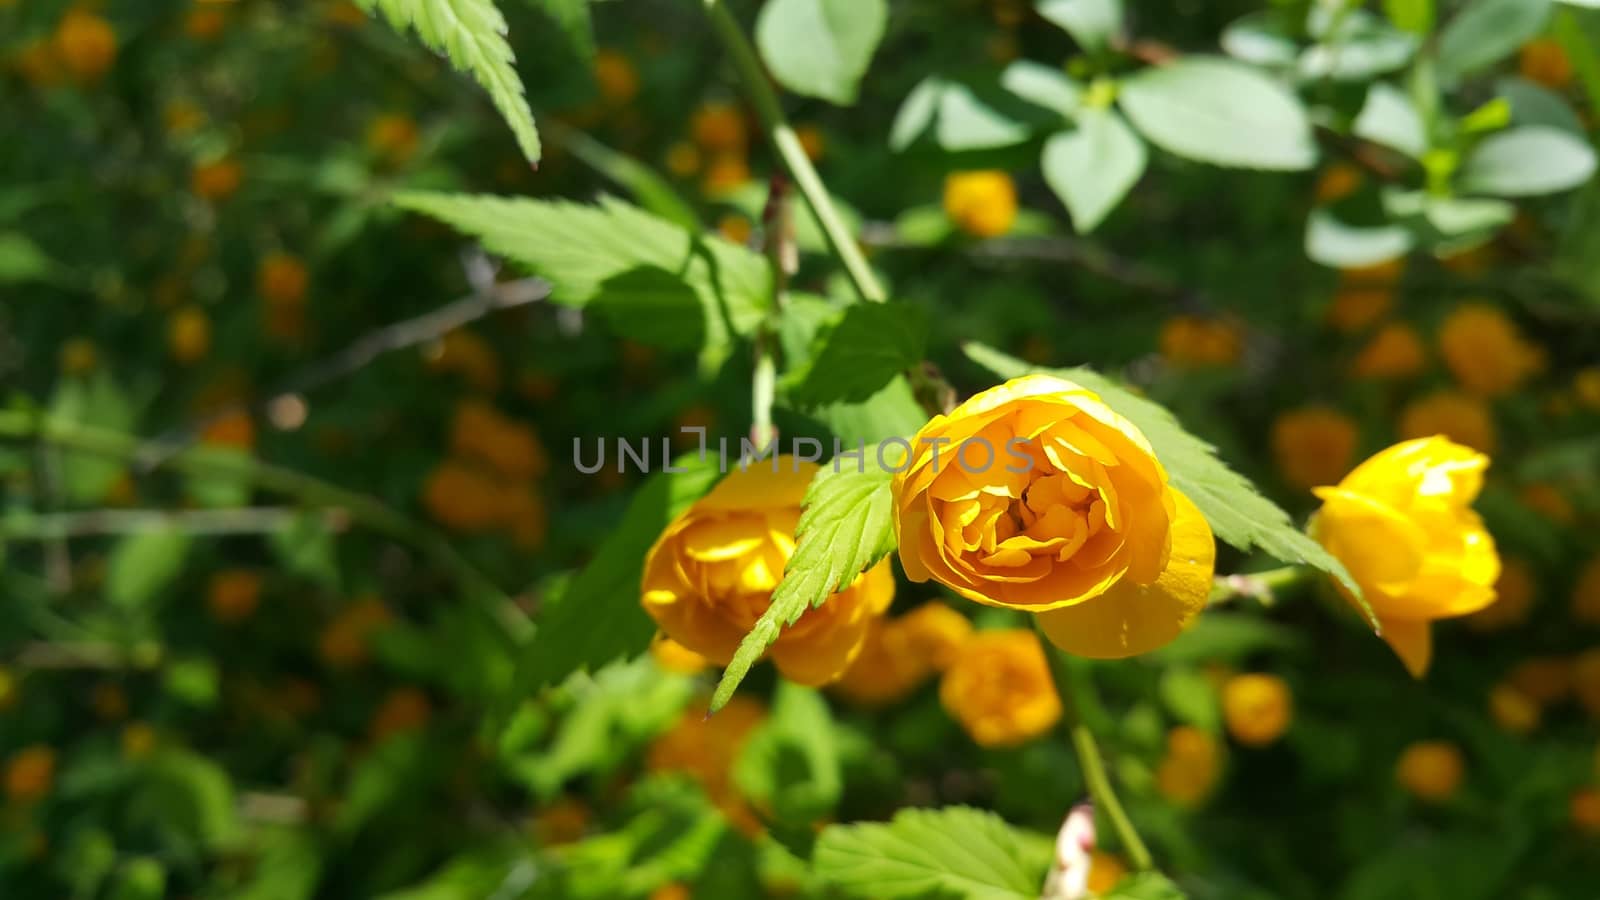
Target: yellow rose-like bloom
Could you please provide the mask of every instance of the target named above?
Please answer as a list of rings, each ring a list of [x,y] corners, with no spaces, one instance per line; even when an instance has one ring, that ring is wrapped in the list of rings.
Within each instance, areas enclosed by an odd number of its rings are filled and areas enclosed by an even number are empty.
[[[643,607],[671,639],[723,666],[730,662],[740,642],[766,610],[795,546],[794,535],[805,492],[818,466],[789,457],[777,457],[776,466],[760,461],[744,471],[731,473],[669,525],[646,556],[642,588]],[[872,621],[890,606],[895,583],[887,560],[860,575],[821,606],[807,610],[792,626],[784,628],[768,652],[782,674],[794,682],[815,686],[837,679],[860,651]]]
[[[657,665],[664,670],[680,674],[693,675],[705,669],[710,664],[703,656],[668,638],[659,636],[652,643],[650,649],[651,656]]]
[[[1292,718],[1292,696],[1287,684],[1278,676],[1259,673],[1249,673],[1233,677],[1224,684],[1222,691],[1222,704],[1224,717],[1229,733],[1241,744],[1253,747],[1263,747],[1275,742],[1286,730]]]
[[[1060,720],[1062,708],[1041,643],[1033,632],[1022,628],[979,632],[967,641],[940,682],[940,702],[977,744],[986,747],[1013,747],[1046,733]]]
[[[1486,453],[1492,453],[1496,445],[1496,433],[1494,420],[1488,404],[1479,398],[1453,391],[1441,391],[1412,402],[1402,410],[1398,427],[1401,438],[1410,439],[1442,435],[1458,443]]]
[[[1273,424],[1271,439],[1273,453],[1279,469],[1289,483],[1297,487],[1308,488],[1329,483],[1341,477],[1348,469],[1359,438],[1359,427],[1349,416],[1329,407],[1307,407],[1283,413]]]
[[[881,706],[900,700],[919,687],[936,672],[944,671],[954,662],[972,631],[971,623],[963,616],[942,603],[929,602],[898,618],[881,620],[874,623],[859,655],[835,685],[837,692],[853,702],[865,706]]]
[[[1494,585],[1501,568],[1493,540],[1470,505],[1480,490],[1488,458],[1441,437],[1408,441],[1386,449],[1360,465],[1335,487],[1320,487],[1313,492],[1325,502],[1315,521],[1316,538],[1349,569],[1381,623],[1383,636],[1416,678],[1425,674],[1432,656],[1431,620],[1468,615],[1495,601]]]
[[[1352,363],[1351,372],[1356,378],[1399,379],[1414,376],[1422,370],[1426,361],[1426,353],[1422,340],[1413,327],[1403,323],[1389,323],[1376,332]]]
[[[1401,787],[1417,798],[1430,803],[1443,802],[1455,793],[1464,777],[1465,765],[1461,752],[1454,744],[1442,741],[1418,741],[1406,747],[1397,763],[1396,778]]]
[[[1439,335],[1441,355],[1458,382],[1469,391],[1486,396],[1502,395],[1514,390],[1543,367],[1543,355],[1540,349],[1524,339],[1510,318],[1497,308],[1484,304],[1466,304],[1450,314],[1443,323]]]
[[[1205,605],[1211,585],[1215,548],[1210,528],[1192,503],[1168,485],[1167,475],[1142,433],[1087,389],[1052,376],[1030,374],[978,394],[947,415],[936,416],[917,433],[907,465],[893,479],[894,519],[902,565],[912,581],[934,580],[979,603],[1039,613],[1041,625],[1056,645],[1081,656],[1118,659],[1163,646],[1181,633]]]
[[[1017,214],[1017,200],[1015,187],[1010,176],[1004,172],[995,170],[952,173],[944,182],[943,207],[948,217],[960,230],[973,237],[990,238],[1002,235],[1010,230]]]

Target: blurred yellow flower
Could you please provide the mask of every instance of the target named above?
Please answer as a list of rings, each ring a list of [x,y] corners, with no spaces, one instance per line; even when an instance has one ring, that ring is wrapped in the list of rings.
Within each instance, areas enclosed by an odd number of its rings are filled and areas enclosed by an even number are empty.
[[[1426,352],[1422,339],[1413,327],[1404,323],[1392,322],[1380,327],[1353,361],[1351,373],[1358,378],[1389,379],[1401,379],[1411,377],[1421,372],[1426,363]]]
[[[693,143],[681,141],[671,145],[666,152],[665,165],[668,171],[676,177],[686,179],[698,172],[701,166],[701,153]]]
[[[201,163],[195,166],[191,174],[191,189],[195,194],[203,199],[214,201],[226,199],[237,191],[242,182],[244,171],[241,164],[229,158],[222,158]]]
[[[157,734],[149,724],[142,722],[132,722],[125,726],[120,735],[120,746],[124,758],[132,760],[146,757],[155,747],[157,740]]]
[[[1319,175],[1314,192],[1316,203],[1323,205],[1332,204],[1352,194],[1361,187],[1365,177],[1360,169],[1348,163],[1334,162],[1325,167]]]
[[[1465,762],[1459,749],[1452,743],[1432,740],[1414,742],[1405,748],[1396,764],[1396,780],[1403,789],[1418,799],[1432,803],[1442,802],[1454,795],[1464,778]]]
[[[1026,629],[980,631],[966,640],[941,680],[939,692],[942,705],[977,744],[986,747],[1006,747],[1019,745],[1048,732],[1060,720],[1062,709],[1043,648],[1035,633]]]
[[[717,225],[718,232],[721,236],[734,243],[743,245],[749,243],[753,230],[753,226],[749,218],[741,214],[731,213],[720,218]]]
[[[1572,664],[1570,660],[1553,657],[1529,658],[1515,666],[1508,675],[1506,681],[1534,702],[1542,705],[1554,703],[1566,698],[1572,692]]]
[[[1456,442],[1484,453],[1493,453],[1497,443],[1495,425],[1490,407],[1486,402],[1476,397],[1454,391],[1440,391],[1409,403],[1401,412],[1398,428],[1401,437],[1408,440],[1442,435]]]
[[[1477,631],[1488,632],[1503,630],[1523,624],[1527,619],[1536,597],[1538,585],[1532,567],[1524,560],[1514,557],[1504,557],[1502,561],[1501,572],[1494,586],[1496,598],[1490,605],[1464,618],[1464,624]]]
[[[748,835],[761,831],[759,820],[735,788],[732,776],[734,765],[750,736],[766,720],[766,709],[760,702],[742,694],[735,694],[717,714],[707,715],[706,703],[692,704],[671,728],[654,740],[646,754],[646,768],[652,772],[681,772],[698,782],[731,823]]]
[[[1469,614],[1492,604],[1501,566],[1494,542],[1470,504],[1479,494],[1488,458],[1442,438],[1427,438],[1396,444],[1365,461],[1336,486],[1313,491],[1324,503],[1314,522],[1315,537],[1349,569],[1382,624],[1383,636],[1414,676],[1422,677],[1432,657],[1431,621]]]
[[[1446,318],[1439,332],[1440,353],[1446,365],[1459,383],[1470,392],[1486,396],[1499,396],[1514,390],[1542,368],[1544,356],[1542,350],[1524,339],[1512,320],[1496,307],[1480,303],[1461,305]]]
[[[425,728],[432,715],[432,705],[426,693],[417,688],[408,686],[394,689],[387,694],[373,715],[369,728],[372,741],[379,742],[394,735],[417,731]]]
[[[725,152],[715,154],[704,170],[701,181],[702,188],[708,196],[717,197],[726,195],[750,181],[751,175],[747,160],[742,153]]]
[[[583,838],[588,829],[592,814],[588,806],[577,798],[564,797],[536,811],[530,824],[531,834],[539,847],[556,847],[574,843]]]
[[[1314,406],[1283,412],[1272,427],[1271,446],[1278,468],[1288,483],[1302,489],[1333,483],[1348,471],[1359,439],[1358,425],[1352,418],[1330,407]]]
[[[639,90],[639,79],[637,71],[626,55],[612,48],[601,48],[595,54],[593,62],[593,73],[602,98],[610,106],[623,106],[633,101]]]
[[[1120,857],[1099,849],[1091,850],[1090,867],[1086,887],[1094,896],[1107,893],[1117,886],[1128,873],[1128,868]]]
[[[319,655],[325,663],[334,668],[352,668],[365,662],[370,656],[370,644],[374,637],[391,623],[392,615],[384,604],[376,598],[365,598],[354,603],[338,612],[321,633],[318,643]]]
[[[1522,75],[1529,80],[1555,90],[1562,90],[1572,83],[1574,72],[1573,66],[1560,42],[1552,38],[1539,38],[1524,44],[1519,53],[1519,69]]]
[[[1600,411],[1600,366],[1589,366],[1578,371],[1574,377],[1573,384],[1574,395],[1578,403],[1589,410]]]
[[[67,11],[59,22],[54,37],[55,55],[72,76],[80,82],[95,82],[112,67],[117,57],[118,43],[116,32],[106,19],[84,7]]]
[[[798,125],[795,130],[796,136],[808,158],[813,162],[817,162],[821,160],[825,152],[825,140],[821,129],[814,125]]]
[[[1262,747],[1276,742],[1288,728],[1293,716],[1293,699],[1288,685],[1279,676],[1263,673],[1248,673],[1231,677],[1222,687],[1222,709],[1229,734],[1243,746]]]
[[[1511,734],[1521,736],[1529,734],[1538,728],[1542,712],[1539,704],[1516,687],[1508,683],[1494,685],[1488,696],[1488,706],[1491,718],[1501,730]]]
[[[416,121],[406,114],[392,113],[377,116],[369,123],[366,135],[367,144],[371,151],[388,165],[395,166],[403,165],[413,157],[420,142],[420,132]]]
[[[4,777],[5,794],[14,802],[25,804],[39,800],[49,793],[54,782],[56,755],[53,749],[45,745],[35,744],[24,748],[12,754],[6,762]]]
[[[1580,572],[1575,585],[1571,602],[1571,613],[1574,620],[1589,625],[1600,625],[1600,554],[1586,562]]]
[[[540,440],[531,427],[511,419],[483,401],[468,399],[458,405],[453,419],[450,442],[452,452],[463,458],[481,460],[502,474],[515,479],[529,479],[543,476],[548,469],[548,456]]]
[[[447,333],[428,352],[425,359],[430,371],[460,375],[468,384],[481,391],[492,392],[498,389],[501,377],[500,361],[494,350],[486,340],[474,332],[464,329],[456,329]]]
[[[257,291],[263,299],[272,304],[289,305],[301,303],[305,297],[309,281],[309,274],[303,262],[297,257],[288,253],[278,251],[267,254],[258,265],[256,277]]]
[[[1158,342],[1160,354],[1168,364],[1181,367],[1231,366],[1239,360],[1243,347],[1243,333],[1236,324],[1227,320],[1186,315],[1177,315],[1166,320],[1161,327]]]
[[[690,132],[694,141],[702,150],[712,154],[734,154],[743,158],[748,144],[748,133],[744,116],[737,106],[728,103],[713,102],[702,105],[693,115],[690,124]]]
[[[1326,315],[1329,326],[1342,333],[1355,333],[1364,330],[1387,315],[1393,306],[1395,293],[1404,270],[1404,259],[1400,258],[1371,266],[1342,270],[1338,289]]]
[[[211,344],[211,323],[204,311],[194,306],[186,306],[173,313],[168,324],[168,345],[172,358],[179,363],[188,364],[198,361],[209,352]]]
[[[0,666],[0,711],[4,711],[15,705],[19,695],[18,680],[11,670]]]
[[[1167,735],[1165,754],[1157,765],[1155,776],[1157,791],[1175,805],[1188,809],[1198,807],[1210,796],[1218,781],[1222,768],[1222,749],[1211,734],[1186,725],[1172,728]]]
[[[979,393],[946,415],[936,416],[917,433],[911,460],[893,479],[894,519],[901,563],[912,582],[936,581],[974,602],[1040,613],[1040,624],[1054,643],[1075,654],[1101,658],[1127,657],[1165,645],[1190,625],[1208,600],[1216,548],[1208,524],[1192,503],[1169,485],[1166,473],[1142,433],[1089,390],[1050,375],[1028,375]]]
[[[98,356],[95,344],[87,338],[77,337],[64,342],[60,351],[60,365],[63,372],[69,375],[83,375],[93,371],[97,364]]]
[[[1584,787],[1574,791],[1569,798],[1569,818],[1573,826],[1580,831],[1590,835],[1600,835],[1600,788]]]
[[[991,238],[1005,234],[1010,230],[1016,217],[1018,204],[1014,185],[1008,173],[996,170],[984,170],[953,173],[947,176],[944,183],[943,206],[948,218],[963,232],[976,238]]]
[[[215,573],[211,576],[207,596],[207,604],[212,617],[221,623],[235,623],[250,617],[257,608],[261,589],[261,577],[259,573],[244,569],[232,569]]]
[[[226,16],[220,4],[215,2],[200,2],[186,15],[184,28],[186,35],[197,40],[206,41],[213,40],[221,34],[226,25]]]
[[[201,443],[213,447],[229,447],[241,450],[248,450],[254,447],[255,439],[255,424],[248,412],[241,410],[231,410],[217,416],[206,423],[201,432],[200,439]]]
[[[785,456],[725,475],[712,491],[676,518],[659,537],[646,556],[642,586],[642,605],[668,636],[720,665],[727,665],[741,641],[767,607],[795,546],[793,537],[805,492],[818,466]],[[821,606],[808,609],[795,623],[783,629],[768,653],[785,678],[807,685],[821,685],[837,679],[860,651],[872,621],[884,613],[893,599],[894,578],[886,560],[858,576]]]
[[[880,706],[898,701],[916,689],[935,674],[949,668],[972,633],[971,623],[963,616],[942,603],[931,601],[902,616],[874,621],[860,654],[833,687],[839,694],[862,706]]]
[[[432,518],[451,529],[464,532],[478,532],[492,530],[505,521],[506,497],[502,481],[475,465],[447,459],[434,468],[424,483],[422,502]]]
[[[1600,719],[1600,646],[1579,654],[1574,658],[1571,671],[1573,691],[1579,702],[1592,718]]]

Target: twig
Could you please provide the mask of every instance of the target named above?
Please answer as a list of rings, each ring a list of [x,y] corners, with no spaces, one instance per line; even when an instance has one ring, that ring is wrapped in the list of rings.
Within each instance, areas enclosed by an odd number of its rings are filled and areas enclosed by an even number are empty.
[[[190,533],[213,535],[257,534],[279,531],[290,527],[305,515],[301,511],[285,508],[262,507],[210,510],[133,510],[99,509],[89,511],[50,513],[0,520],[0,537],[10,540],[56,541],[71,538],[164,530],[176,530]],[[341,510],[327,509],[322,512],[329,528],[338,532],[348,527],[349,517]]]
[[[163,653],[156,644],[140,644],[129,647],[102,641],[65,642],[33,642],[22,645],[13,660],[15,667],[28,670],[119,669],[130,668],[149,669],[159,665]]]
[[[500,284],[494,284],[420,316],[388,325],[368,333],[337,353],[309,365],[286,379],[268,394],[268,399],[256,405],[234,404],[221,408],[205,418],[153,438],[140,447],[134,459],[134,467],[143,473],[153,470],[196,442],[205,429],[219,420],[242,412],[260,416],[275,402],[287,396],[309,392],[358,371],[383,354],[422,344],[491,313],[535,302],[549,296],[549,284],[539,279],[529,278]],[[470,261],[467,265],[469,280],[477,280]]]

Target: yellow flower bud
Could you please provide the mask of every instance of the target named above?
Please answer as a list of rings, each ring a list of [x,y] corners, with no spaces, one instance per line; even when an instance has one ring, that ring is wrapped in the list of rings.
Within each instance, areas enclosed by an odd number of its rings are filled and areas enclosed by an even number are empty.
[[[1010,230],[1017,213],[1017,200],[1015,188],[1010,176],[1003,171],[987,170],[955,173],[947,176],[944,186],[943,206],[948,218],[963,232],[976,238],[991,238],[1005,234]]]
[[[1396,779],[1400,786],[1415,797],[1429,803],[1443,802],[1455,794],[1464,777],[1465,765],[1461,752],[1454,744],[1442,741],[1420,741],[1407,746],[1397,762]]]
[[[1226,682],[1222,690],[1222,705],[1225,721],[1230,735],[1241,744],[1252,747],[1262,747],[1275,743],[1287,729],[1292,719],[1293,706],[1292,697],[1287,684],[1278,676],[1259,673],[1236,675]]]

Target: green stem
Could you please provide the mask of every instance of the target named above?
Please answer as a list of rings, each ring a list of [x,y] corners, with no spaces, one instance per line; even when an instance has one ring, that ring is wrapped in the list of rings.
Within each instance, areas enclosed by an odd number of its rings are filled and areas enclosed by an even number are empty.
[[[1288,588],[1300,582],[1312,574],[1314,570],[1307,566],[1288,565],[1258,572],[1219,576],[1215,579],[1210,597],[1210,603],[1224,602],[1235,597],[1251,597],[1266,605],[1271,605],[1275,600],[1275,592]]]
[[[784,113],[779,100],[754,50],[734,17],[719,0],[703,0],[712,28],[729,53],[750,100],[768,133],[768,137],[816,217],[833,252],[843,265],[861,299],[870,302],[884,302],[887,297],[852,235],[835,208],[827,191]]]
[[[1035,619],[1035,625],[1045,646],[1052,676],[1061,701],[1063,715],[1090,797],[1097,808],[1109,819],[1130,862],[1137,871],[1148,871],[1154,868],[1153,859],[1117,796],[1092,733],[1082,721],[1079,713],[1076,690],[1069,661],[1061,651],[1053,647]]]
[[[293,470],[265,463],[235,451],[197,446],[178,451],[165,464],[184,472],[235,477],[297,499],[306,506],[343,509],[352,519],[422,552],[452,574],[467,595],[488,601],[492,615],[516,641],[529,632],[529,622],[508,596],[453,548],[442,536],[402,515],[373,497],[347,490]],[[43,441],[58,447],[127,460],[135,459],[142,443],[131,435],[14,411],[0,411],[0,438]]]

